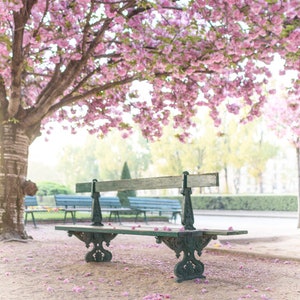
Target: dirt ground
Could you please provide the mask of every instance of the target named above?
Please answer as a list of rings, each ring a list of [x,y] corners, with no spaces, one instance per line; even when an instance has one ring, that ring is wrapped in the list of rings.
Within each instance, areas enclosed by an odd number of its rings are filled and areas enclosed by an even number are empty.
[[[198,279],[177,283],[174,278],[173,269],[178,260],[174,252],[162,244],[156,244],[154,237],[120,235],[111,241],[110,249],[113,255],[112,261],[108,263],[85,263],[84,258],[87,251],[84,244],[75,237],[68,237],[66,231],[54,231],[54,225],[41,225],[36,229],[28,225],[27,231],[34,239],[27,242],[0,242],[0,299],[104,299],[126,299],[130,300],[147,299],[173,299],[184,300],[207,299],[220,299],[224,300],[251,299],[295,300],[300,299],[300,261],[289,260],[261,255],[246,254],[244,240],[242,252],[238,251],[240,245],[235,245],[235,241],[225,242],[213,241],[203,253],[201,259],[205,266],[206,279]],[[246,244],[249,249],[255,246],[253,240]],[[228,251],[222,251],[226,246]],[[264,243],[272,243],[271,240]]]

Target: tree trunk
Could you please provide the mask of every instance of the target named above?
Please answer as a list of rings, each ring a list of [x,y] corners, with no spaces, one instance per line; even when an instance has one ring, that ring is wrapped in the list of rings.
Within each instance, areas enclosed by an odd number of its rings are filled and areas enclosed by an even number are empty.
[[[298,223],[297,228],[300,228],[300,147],[296,147],[297,159],[297,163],[298,179]]]
[[[18,124],[10,123],[0,124],[0,139],[1,137],[0,152],[1,157],[0,164],[0,239],[24,239],[28,238],[25,230],[24,221],[24,199],[25,193],[24,186],[26,182],[27,169],[28,165],[28,150],[30,141],[24,130]]]
[[[229,193],[229,189],[228,174],[228,170],[227,166],[224,167],[225,181],[225,193]]]

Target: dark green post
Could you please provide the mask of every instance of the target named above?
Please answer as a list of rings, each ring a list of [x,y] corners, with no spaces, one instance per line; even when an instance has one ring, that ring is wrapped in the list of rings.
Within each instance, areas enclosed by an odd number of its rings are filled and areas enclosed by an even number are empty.
[[[98,192],[96,192],[95,185],[97,181],[95,178],[92,182],[92,187],[91,196],[93,200],[92,201],[92,225],[95,226],[103,226],[102,221],[102,215],[99,197],[100,199],[100,193]]]
[[[183,182],[182,195],[184,195],[184,201],[183,214],[182,225],[184,225],[185,230],[194,230],[197,229],[193,226],[194,222],[194,217],[192,205],[191,198],[192,191],[190,187],[187,187],[187,179],[189,174],[186,170],[184,173],[183,171]]]

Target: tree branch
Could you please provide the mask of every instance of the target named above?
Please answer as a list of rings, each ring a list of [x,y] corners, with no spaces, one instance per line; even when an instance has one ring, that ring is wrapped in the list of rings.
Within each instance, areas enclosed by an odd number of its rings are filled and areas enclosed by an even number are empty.
[[[12,55],[11,74],[12,78],[10,99],[8,107],[8,113],[10,117],[15,116],[19,109],[21,101],[21,90],[22,76],[24,56],[22,45],[23,46],[24,27],[29,17],[31,10],[33,6],[38,0],[27,0],[22,7],[19,12],[14,12],[13,14],[14,22],[15,26],[13,36]]]
[[[138,76],[131,76],[133,77],[128,77],[122,80],[108,83],[102,86],[93,88],[85,93],[78,95],[74,95],[70,94],[61,99],[60,101],[52,106],[44,117],[51,116],[56,111],[61,108],[65,106],[69,106],[73,104],[75,102],[77,102],[82,99],[86,99],[90,97],[106,90],[112,89],[114,87],[122,85],[133,82],[134,80],[138,79]]]

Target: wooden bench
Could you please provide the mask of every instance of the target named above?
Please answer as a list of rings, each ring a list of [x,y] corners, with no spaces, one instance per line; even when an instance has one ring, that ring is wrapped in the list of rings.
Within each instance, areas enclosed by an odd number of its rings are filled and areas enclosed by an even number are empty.
[[[147,223],[147,212],[158,212],[160,216],[164,213],[171,213],[171,220],[175,221],[176,223],[177,217],[177,216],[181,216],[181,214],[182,210],[180,201],[175,199],[152,198],[144,197],[145,198],[139,197],[128,197],[129,205],[132,210],[135,211],[136,216],[135,219],[136,222],[139,214],[143,214],[145,223]]]
[[[46,212],[47,210],[39,207],[38,205],[36,196],[25,196],[25,202],[24,200],[25,208],[25,217],[24,224],[26,225],[27,223],[28,215],[31,215],[31,218],[35,228],[37,227],[37,226],[35,218],[34,213],[41,212]]]
[[[112,260],[112,253],[104,248],[103,242],[108,247],[111,241],[119,234],[137,235],[154,236],[159,244],[162,242],[175,252],[177,259],[183,251],[183,258],[175,265],[174,272],[178,282],[198,278],[204,278],[204,264],[195,256],[195,252],[200,256],[203,250],[212,239],[216,239],[218,235],[233,235],[246,234],[247,230],[201,230],[194,228],[194,217],[191,200],[192,187],[204,187],[219,186],[218,173],[191,175],[184,171],[183,176],[175,176],[133,179],[128,179],[113,181],[105,181],[99,182],[95,181],[87,183],[80,183],[76,184],[76,191],[82,193],[91,190],[93,201],[92,224],[84,226],[70,225],[61,225],[55,226],[55,230],[62,230],[67,231],[69,236],[73,235],[85,243],[87,247],[93,244],[93,249],[86,254],[85,259],[88,262],[107,262]],[[174,228],[166,230],[130,228],[123,226],[118,227],[106,226],[102,225],[102,216],[99,198],[100,198],[100,192],[132,190],[161,189],[179,188],[182,187],[182,194],[184,197],[184,202],[182,222],[185,228]]]
[[[64,211],[64,223],[66,223],[67,218],[68,214],[71,215],[72,221],[74,225],[76,222],[76,212],[80,211],[87,212],[92,212],[92,202],[93,198],[91,196],[83,195],[58,194],[54,196],[55,198],[56,207],[61,207]],[[130,211],[130,208],[123,208],[118,197],[101,197],[101,205],[102,211],[107,211],[110,213],[109,218],[110,222],[114,216],[115,221],[117,221],[121,224],[120,213],[126,211]]]

